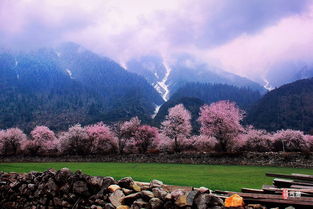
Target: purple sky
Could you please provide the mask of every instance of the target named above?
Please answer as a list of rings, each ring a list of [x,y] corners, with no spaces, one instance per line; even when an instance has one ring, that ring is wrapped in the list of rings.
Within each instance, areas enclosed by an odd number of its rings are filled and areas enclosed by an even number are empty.
[[[181,53],[188,53],[195,56],[199,59],[227,70],[259,81],[270,70],[281,63],[298,62],[312,64],[313,52],[313,1],[307,0],[0,0],[0,45],[8,48],[27,49],[56,44],[65,41],[74,41],[96,52],[114,59],[123,64],[129,59],[149,54],[159,54],[169,60]]]

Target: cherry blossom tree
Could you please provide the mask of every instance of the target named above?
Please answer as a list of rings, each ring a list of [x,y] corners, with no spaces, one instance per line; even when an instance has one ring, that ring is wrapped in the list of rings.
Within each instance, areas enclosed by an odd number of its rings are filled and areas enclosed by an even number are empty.
[[[11,128],[9,129],[0,131],[0,149],[1,147],[0,154],[3,155],[15,155],[20,153],[21,149],[21,145],[27,140],[27,136],[23,133],[23,131],[18,128]]]
[[[137,130],[138,130],[141,125],[141,121],[137,118],[139,117],[134,117],[129,120],[130,121],[125,121],[125,122],[119,125],[117,132],[118,137],[118,141],[119,149],[121,154],[123,153],[126,146],[128,146],[127,150],[129,151],[127,152],[135,152],[137,151],[133,148],[138,148],[134,145],[136,144],[134,137],[135,138]],[[132,149],[129,148],[132,147]]]
[[[237,107],[235,103],[228,101],[220,101],[209,105],[205,105],[200,108],[200,116],[198,120],[201,126],[200,130],[201,134],[214,137],[218,140],[222,151],[227,151],[228,147],[228,143],[238,135],[244,129],[240,123],[244,116],[244,112]]]
[[[140,153],[146,153],[150,147],[151,149],[154,144],[155,144],[154,142],[159,139],[158,138],[159,133],[157,128],[146,125],[143,125],[139,127],[135,133],[134,139],[138,148]]]
[[[313,152],[313,136],[311,135],[305,135],[305,139],[309,149],[309,151]]]
[[[166,117],[166,120],[162,122],[161,127],[162,133],[167,136],[174,141],[174,148],[175,152],[180,152],[181,148],[180,145],[180,141],[181,141],[190,136],[190,135],[192,128],[190,121],[191,120],[191,116],[189,111],[185,109],[185,107],[181,104],[179,104],[169,109],[168,114]]]
[[[70,127],[68,131],[63,133],[60,137],[60,147],[61,151],[65,154],[84,155],[90,154],[91,150],[92,140],[90,140],[88,135],[86,129],[80,126],[82,125],[78,124],[71,127]]]
[[[37,126],[31,131],[30,136],[31,134],[31,139],[26,141],[23,145],[23,151],[26,153],[34,155],[38,154],[40,155],[55,154],[57,151],[58,140],[55,135],[55,133],[45,126]]]
[[[248,128],[247,132],[245,133],[246,137],[246,149],[247,151],[260,152],[265,152],[272,151],[273,149],[273,138],[271,134],[264,130],[261,130],[255,129],[251,127],[252,128]]]
[[[118,142],[116,137],[109,127],[107,126],[102,122],[92,125],[86,127],[86,131],[89,137],[89,140],[93,141],[92,142],[91,149],[91,153],[96,154],[100,154],[113,153],[118,151]]]
[[[191,138],[192,144],[193,149],[198,152],[210,152],[214,151],[217,144],[218,144],[218,140],[217,142],[216,138],[204,135],[197,135],[199,136],[194,136]]]
[[[285,130],[281,130],[275,133],[273,137],[274,137],[274,145],[275,151],[292,152],[304,151],[308,151],[309,147],[309,146],[302,131],[298,131],[289,129]]]

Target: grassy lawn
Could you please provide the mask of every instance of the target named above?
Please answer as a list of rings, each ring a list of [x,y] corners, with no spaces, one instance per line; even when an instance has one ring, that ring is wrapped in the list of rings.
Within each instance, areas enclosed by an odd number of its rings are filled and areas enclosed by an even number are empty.
[[[59,169],[65,167],[67,167],[74,171],[79,169],[90,175],[105,176],[112,176],[117,179],[127,176],[130,176],[139,181],[149,181],[152,179],[158,179],[167,184],[186,186],[205,186],[211,189],[219,189],[223,190],[240,191],[241,187],[259,188],[264,184],[271,184],[273,178],[265,177],[265,172],[282,173],[296,173],[313,174],[313,169],[307,169],[290,168],[270,167],[244,166],[218,165],[200,165],[178,164],[136,163],[119,163],[85,162],[69,163],[58,162],[56,163],[0,163],[0,171],[13,172],[43,171],[49,168]]]

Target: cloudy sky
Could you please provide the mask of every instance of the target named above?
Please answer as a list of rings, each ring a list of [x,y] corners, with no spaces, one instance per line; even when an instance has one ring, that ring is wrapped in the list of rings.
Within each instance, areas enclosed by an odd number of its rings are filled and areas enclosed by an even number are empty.
[[[64,41],[74,41],[94,51],[123,63],[132,58],[150,54],[158,54],[169,59],[176,54],[185,53],[191,54],[198,58],[231,72],[257,80],[278,65],[286,63],[311,63],[313,59],[313,1],[309,0],[0,0],[0,47],[19,49],[28,49],[57,44]]]

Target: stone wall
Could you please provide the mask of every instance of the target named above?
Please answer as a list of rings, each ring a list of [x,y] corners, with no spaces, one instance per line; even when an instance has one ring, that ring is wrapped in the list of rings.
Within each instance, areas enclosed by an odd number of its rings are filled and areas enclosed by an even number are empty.
[[[163,183],[157,180],[150,181],[150,184],[145,184],[134,182],[132,178],[127,177],[117,181],[111,177],[98,177],[86,175],[79,171],[72,172],[68,169],[64,168],[58,171],[51,169],[44,172],[32,172],[20,174],[16,173],[0,173],[0,208],[7,209],[65,209],[69,208],[76,209],[138,209],[144,208],[151,209],[177,209],[175,208],[196,209],[222,209],[224,204],[222,199],[212,194],[211,191],[204,187],[190,191],[178,190],[171,191],[164,189]]]
[[[147,155],[140,154],[118,155],[90,156],[70,156],[48,157],[34,157],[16,156],[1,158],[0,162],[51,162],[58,161],[62,162],[66,161],[71,162],[80,161],[89,162],[93,161],[104,162],[129,162],[152,163],[176,163],[199,164],[245,165],[270,166],[313,168],[313,153],[279,153],[275,152],[261,153],[255,153],[249,152],[247,153],[196,153],[158,154],[145,154]]]

